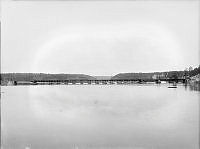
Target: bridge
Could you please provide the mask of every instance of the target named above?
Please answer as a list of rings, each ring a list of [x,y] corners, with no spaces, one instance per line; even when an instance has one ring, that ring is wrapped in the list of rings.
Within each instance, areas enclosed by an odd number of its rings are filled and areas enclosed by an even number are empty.
[[[76,80],[78,79],[72,80],[34,80],[30,81],[30,85],[35,85],[40,84],[38,85],[47,84],[60,84],[73,85],[78,84],[76,85],[91,84],[105,84],[103,85],[110,84],[134,84],[138,83],[140,84],[150,82],[154,82],[158,84],[162,82],[160,81],[165,81],[171,83],[169,82],[174,82],[179,83],[177,82],[185,83],[186,81],[187,80],[182,78],[180,79],[171,79],[167,78],[165,79],[126,79],[110,80]],[[20,82],[20,81],[16,81],[16,85],[21,83]]]

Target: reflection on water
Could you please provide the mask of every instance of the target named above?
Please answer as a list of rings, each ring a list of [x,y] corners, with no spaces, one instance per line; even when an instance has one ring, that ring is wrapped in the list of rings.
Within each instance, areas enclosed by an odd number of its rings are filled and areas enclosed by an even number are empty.
[[[190,83],[186,84],[188,83],[184,84],[185,90],[196,91],[200,91],[200,82],[196,83]]]
[[[29,86],[3,87],[1,91],[6,92],[2,96],[2,145],[4,149],[54,149],[79,148],[83,149],[115,148],[150,149],[198,149],[198,145],[199,101],[199,92],[191,92],[189,86],[178,85],[178,88],[172,89],[167,88],[169,85],[81,85],[61,86]]]
[[[200,91],[200,82],[196,83],[192,83],[188,85],[190,90],[193,91]]]

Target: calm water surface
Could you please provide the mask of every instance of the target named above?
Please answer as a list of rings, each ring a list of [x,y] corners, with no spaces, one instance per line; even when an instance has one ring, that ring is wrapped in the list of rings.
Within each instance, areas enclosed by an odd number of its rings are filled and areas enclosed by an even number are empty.
[[[141,149],[199,149],[199,99],[200,91],[192,91],[188,88],[180,85],[175,89],[170,89],[166,87],[169,85],[67,85],[54,86],[13,86],[1,87],[1,99],[2,149],[84,149],[102,149],[106,148]]]

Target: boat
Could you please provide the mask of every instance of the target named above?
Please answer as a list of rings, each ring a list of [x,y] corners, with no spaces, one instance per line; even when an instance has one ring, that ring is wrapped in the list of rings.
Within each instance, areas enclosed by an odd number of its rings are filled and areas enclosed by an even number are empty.
[[[177,86],[170,86],[167,88],[177,88]]]

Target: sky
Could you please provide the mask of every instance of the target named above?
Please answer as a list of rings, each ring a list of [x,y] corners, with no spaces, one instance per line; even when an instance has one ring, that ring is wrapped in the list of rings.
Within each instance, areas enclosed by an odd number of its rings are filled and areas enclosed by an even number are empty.
[[[161,0],[143,1],[52,1],[19,1],[3,0],[1,6],[1,72],[29,72],[52,73],[79,73],[93,75],[113,75],[124,72],[147,72],[177,70],[183,70],[188,66],[197,67],[199,64],[199,57],[200,53],[199,48],[199,14],[200,6],[198,0],[170,1]]]

